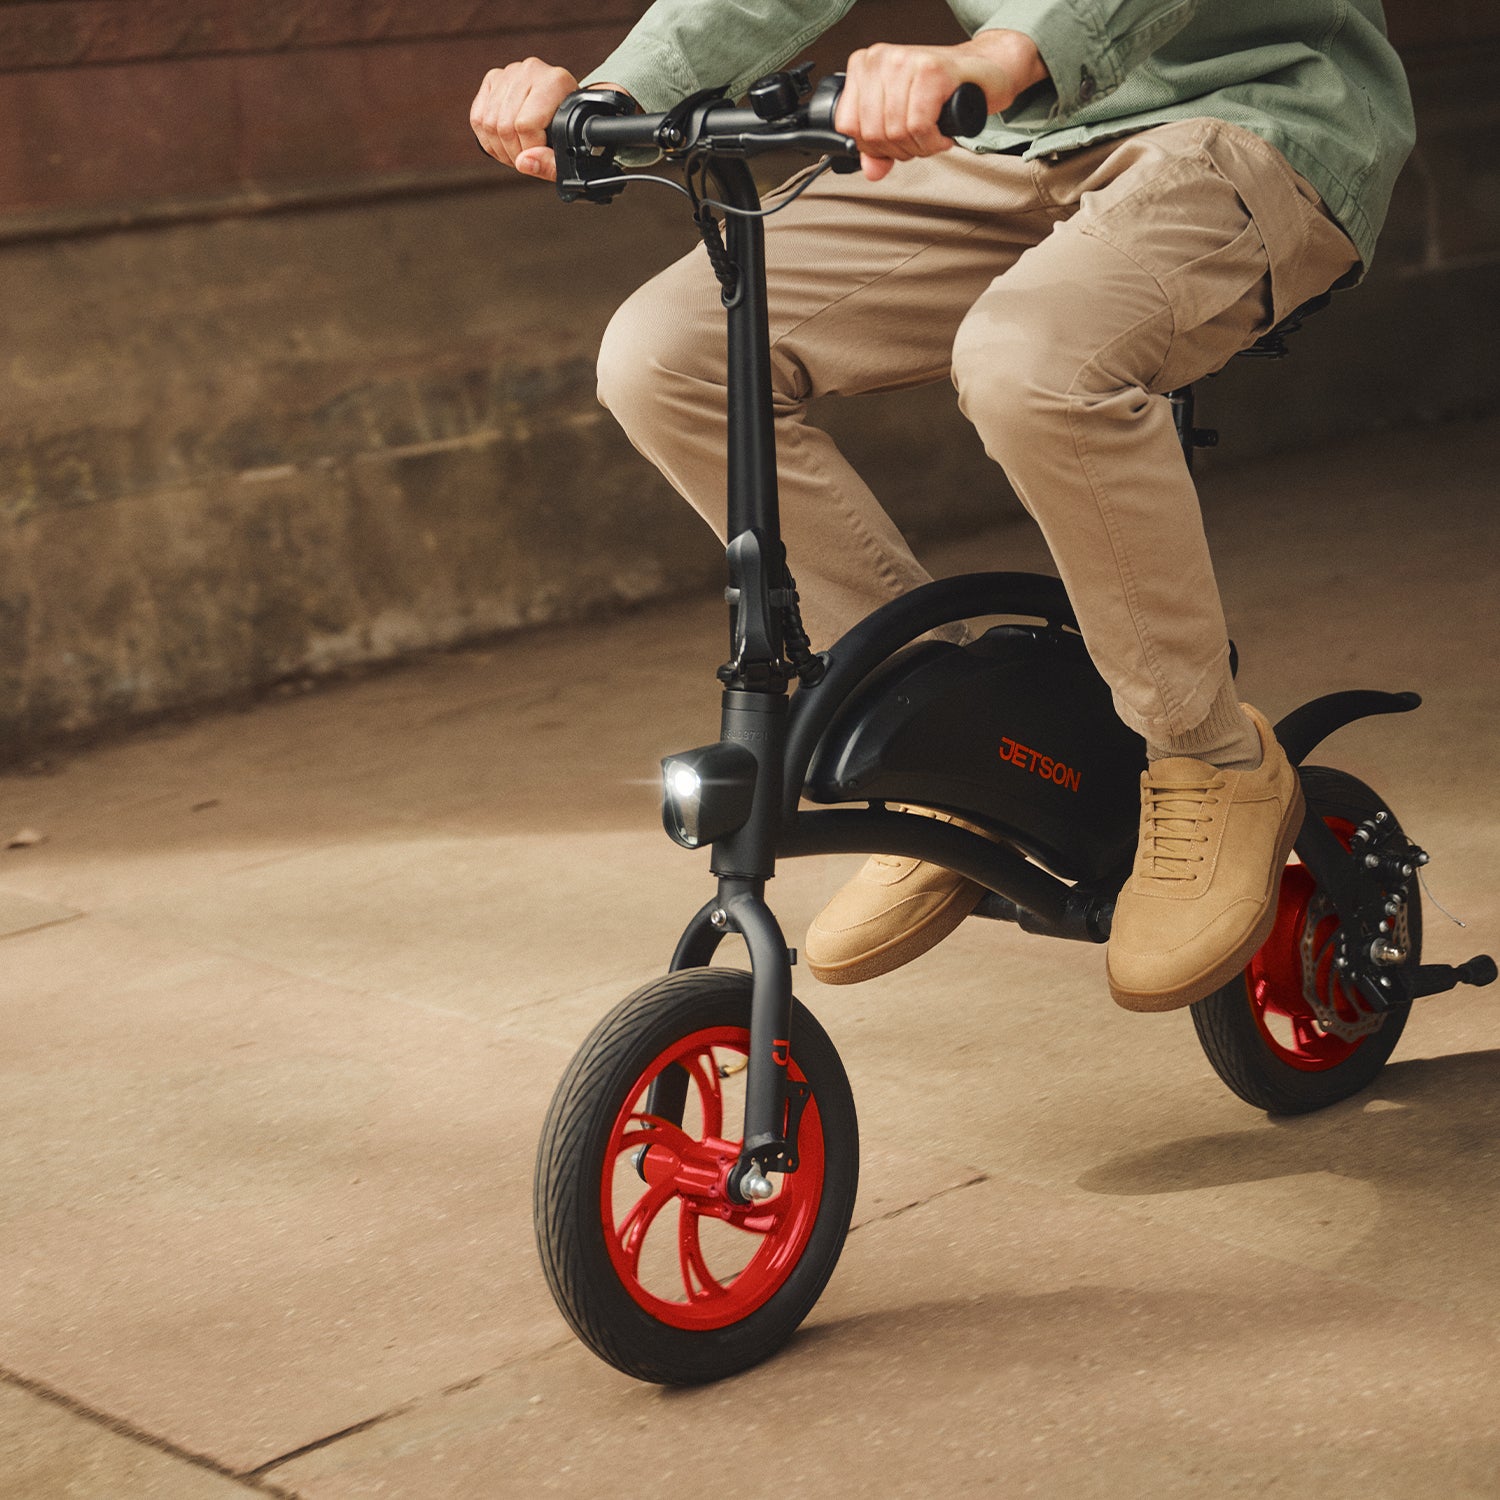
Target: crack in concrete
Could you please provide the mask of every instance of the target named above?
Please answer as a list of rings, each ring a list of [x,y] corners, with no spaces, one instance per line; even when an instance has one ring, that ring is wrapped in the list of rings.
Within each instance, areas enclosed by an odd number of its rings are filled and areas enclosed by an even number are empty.
[[[0,942],[13,938],[17,938],[50,928],[81,920],[88,913],[76,911],[66,915],[39,921],[28,926],[16,928],[8,931],[0,932]]]
[[[412,1403],[413,1407],[421,1405],[428,1401],[466,1392],[478,1387],[495,1376],[529,1361],[539,1359],[572,1347],[578,1342],[572,1334],[568,1334],[541,1348],[444,1387],[433,1397],[420,1398]]]
[[[282,1500],[299,1500],[295,1493],[274,1485],[259,1483],[254,1470],[247,1474],[237,1472],[207,1455],[184,1448],[170,1440],[144,1430],[125,1420],[98,1409],[44,1383],[0,1366],[0,1381],[35,1396],[131,1441],[151,1448],[187,1464],[210,1471],[220,1477],[241,1484],[254,1491],[278,1497]]]
[[[877,1223],[887,1222],[953,1193],[990,1181],[988,1173],[981,1172],[976,1175],[960,1182],[941,1189],[923,1198],[872,1217],[852,1226],[849,1231],[850,1235]]]
[[[443,1387],[431,1395],[421,1396],[291,1450],[235,1477],[252,1480],[259,1479],[272,1470],[401,1416],[432,1402],[475,1389],[494,1376],[526,1360],[549,1354],[568,1347],[575,1342],[571,1335],[540,1350]],[[288,1496],[296,1500],[295,1493],[272,1488],[269,1493]]]
[[[414,1401],[402,1404],[290,1450],[237,1476],[252,1481],[261,1479],[269,1472],[288,1463],[404,1414],[418,1404]],[[275,1490],[279,1494],[290,1494],[294,1492]]]

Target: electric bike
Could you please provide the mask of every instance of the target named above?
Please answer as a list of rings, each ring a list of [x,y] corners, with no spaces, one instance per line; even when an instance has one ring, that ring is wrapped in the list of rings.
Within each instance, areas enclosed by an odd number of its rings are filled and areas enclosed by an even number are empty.
[[[811,651],[778,527],[763,237],[763,210],[748,160],[778,150],[824,157],[823,170],[857,170],[857,148],[832,127],[842,74],[811,85],[807,67],[760,79],[742,107],[709,90],[662,114],[633,115],[631,102],[606,89],[571,94],[550,125],[562,199],[606,202],[643,173],[621,171],[616,152],[647,147],[684,166],[684,191],[720,283],[728,321],[728,602],[732,619],[718,740],[662,761],[665,831],[687,849],[709,846],[716,889],[683,930],[666,975],[624,999],[585,1040],[558,1087],[542,1132],[533,1198],[538,1245],[551,1291],[578,1336],[603,1359],[643,1380],[680,1385],[720,1379],[766,1358],[786,1341],[814,1305],[841,1255],[859,1177],[857,1118],[849,1084],[833,1043],[792,991],[793,955],[765,897],[778,858],[876,851],[930,861],[975,880],[987,891],[975,913],[1051,937],[1103,944],[1135,848],[1145,744],[1118,720],[1056,577],[988,572],[933,581],[873,612],[824,653]],[[1457,967],[1422,964],[1418,870],[1427,860],[1377,793],[1343,771],[1302,764],[1325,736],[1360,717],[1413,710],[1417,694],[1351,690],[1308,701],[1275,727],[1302,780],[1308,809],[1281,883],[1274,930],[1240,975],[1190,1009],[1204,1052],[1223,1081],[1250,1105],[1282,1115],[1324,1108],[1368,1085],[1391,1055],[1415,998],[1496,978],[1487,955]],[[945,104],[939,127],[949,136],[977,134],[986,116],[982,92],[967,84]],[[1192,390],[1169,393],[1186,458],[1215,435],[1193,426]],[[1247,352],[1271,358],[1324,296],[1294,313]],[[1000,620],[965,646],[922,636],[954,621]],[[728,933],[745,940],[750,971],[709,966]],[[985,833],[901,810],[909,805],[952,813]]]

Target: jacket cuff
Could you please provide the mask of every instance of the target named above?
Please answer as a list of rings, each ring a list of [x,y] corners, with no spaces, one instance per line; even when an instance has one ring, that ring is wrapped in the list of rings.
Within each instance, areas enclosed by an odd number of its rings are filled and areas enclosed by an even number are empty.
[[[627,90],[644,113],[665,111],[698,89],[699,85],[687,62],[673,46],[658,39],[650,44],[628,38],[597,67],[590,71],[579,87],[591,88],[602,82],[615,84]]]
[[[1123,80],[1125,71],[1118,51],[1105,30],[1093,0],[1007,0],[1003,7],[977,30],[1008,30],[1020,32],[1030,38],[1036,45],[1051,78],[1057,99],[1051,115],[1056,119],[1065,118],[1115,91]]]
[[[580,89],[594,88],[601,83],[617,85],[629,93],[642,113],[655,113],[667,110],[698,88],[694,75],[676,48],[659,42],[648,45],[628,36],[623,43],[581,81]],[[619,149],[615,158],[621,166],[638,168],[652,165],[661,159],[661,152],[648,148]]]

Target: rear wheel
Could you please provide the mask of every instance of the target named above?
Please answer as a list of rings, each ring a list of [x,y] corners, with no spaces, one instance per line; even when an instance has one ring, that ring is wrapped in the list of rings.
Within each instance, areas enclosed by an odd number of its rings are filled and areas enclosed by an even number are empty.
[[[692,969],[656,981],[624,1000],[588,1037],[560,1083],[543,1128],[535,1186],[535,1223],[544,1271],[559,1307],[578,1335],[599,1356],[632,1376],[668,1385],[717,1380],[757,1363],[783,1345],[810,1311],[839,1259],[851,1216],[857,1181],[857,1123],[848,1081],[832,1043],[809,1012],[795,1001],[787,1080],[809,1091],[797,1129],[797,1171],[771,1175],[777,1189],[769,1200],[740,1205],[728,1192],[728,1176],[739,1157],[749,1039],[751,976],[738,970]]]
[[[1351,1096],[1373,1081],[1393,1051],[1406,1022],[1408,1007],[1398,1007],[1371,1019],[1355,1006],[1333,962],[1340,919],[1306,867],[1295,861],[1284,870],[1274,929],[1240,975],[1190,1009],[1199,1040],[1212,1066],[1229,1088],[1249,1103],[1274,1114],[1298,1114],[1320,1109]],[[1347,849],[1359,823],[1388,808],[1370,788],[1344,771],[1309,766],[1301,772],[1308,800]],[[1409,967],[1419,964],[1422,932],[1419,895],[1413,889],[1397,922],[1404,925]]]

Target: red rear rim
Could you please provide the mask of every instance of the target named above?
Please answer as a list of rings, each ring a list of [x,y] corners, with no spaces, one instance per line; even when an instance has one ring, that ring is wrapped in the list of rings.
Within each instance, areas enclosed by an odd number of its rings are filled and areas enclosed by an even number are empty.
[[[1260,1034],[1275,1058],[1300,1071],[1318,1072],[1337,1067],[1363,1045],[1367,1036],[1349,1042],[1323,1029],[1307,999],[1304,984],[1304,937],[1310,921],[1313,982],[1320,1000],[1341,1017],[1356,1022],[1361,1016],[1333,964],[1338,918],[1314,901],[1318,887],[1305,865],[1290,864],[1283,872],[1275,924],[1266,942],[1252,958],[1244,974],[1251,1011]],[[1346,849],[1350,847],[1355,825],[1341,818],[1324,819]]]
[[[808,1100],[797,1132],[798,1171],[780,1175],[774,1198],[742,1206],[728,1197],[727,1179],[739,1156],[740,1140],[724,1138],[724,1122],[742,1123],[742,1090],[724,1085],[742,1083],[749,1038],[745,1028],[719,1027],[691,1033],[658,1056],[633,1087],[612,1128],[603,1165],[601,1210],[608,1254],[621,1283],[639,1305],[662,1322],[684,1329],[711,1330],[739,1322],[769,1300],[786,1281],[803,1253],[817,1217],[824,1175],[824,1140],[816,1099]],[[645,1113],[647,1092],[653,1080],[673,1064],[686,1070],[689,1080],[687,1106],[682,1124]],[[807,1081],[792,1058],[786,1072],[794,1083]]]

